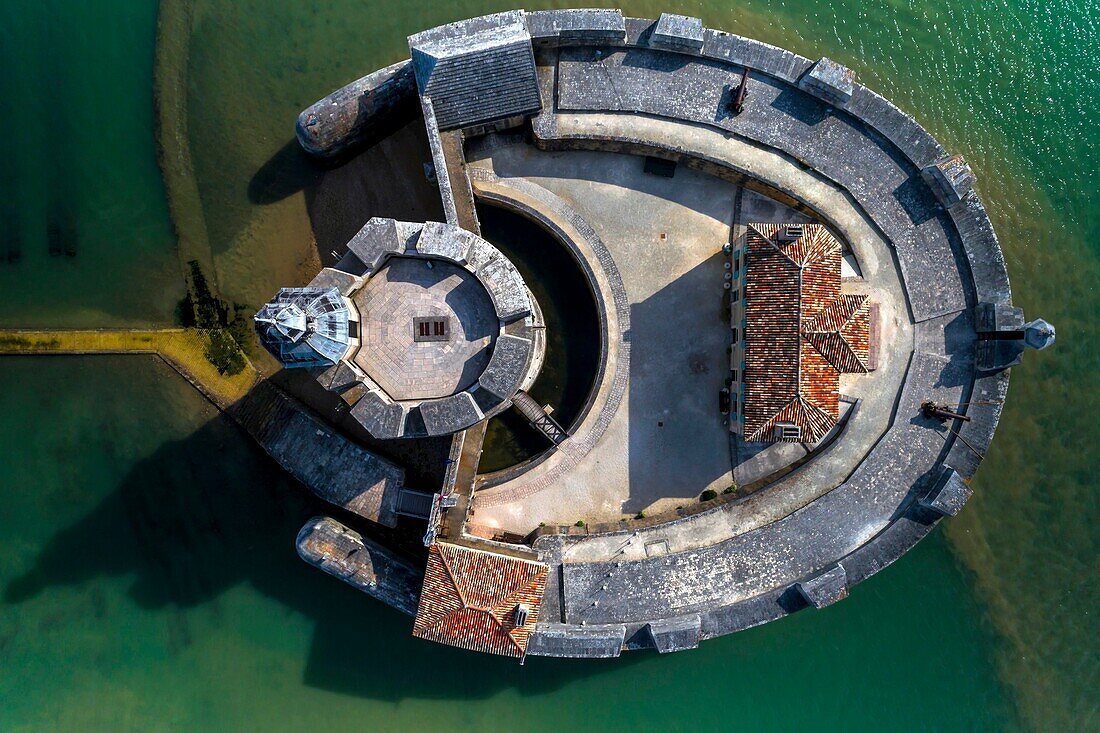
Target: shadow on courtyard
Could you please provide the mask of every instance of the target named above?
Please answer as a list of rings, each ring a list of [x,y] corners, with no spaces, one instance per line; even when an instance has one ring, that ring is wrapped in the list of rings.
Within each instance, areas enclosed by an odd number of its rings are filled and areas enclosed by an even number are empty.
[[[723,304],[723,255],[720,250],[644,300],[631,306],[631,338],[629,406],[629,462],[630,496],[623,506],[624,513],[634,513],[663,498],[683,499],[685,504],[694,501],[705,488],[731,472],[729,433],[719,406],[719,395],[729,375],[728,363],[729,327]]]

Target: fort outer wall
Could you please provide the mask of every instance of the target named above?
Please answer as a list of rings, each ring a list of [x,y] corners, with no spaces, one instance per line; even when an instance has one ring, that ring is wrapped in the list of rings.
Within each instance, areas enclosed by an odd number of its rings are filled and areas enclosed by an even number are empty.
[[[671,603],[649,604],[637,592],[662,578],[653,561],[561,563],[561,550],[582,533],[546,535],[534,543],[556,567],[547,595],[546,620],[532,638],[528,653],[555,656],[616,656],[624,648],[654,647],[663,652],[694,647],[700,640],[754,626],[808,606],[822,607],[844,597],[850,587],[887,566],[929,533],[943,516],[956,513],[970,492],[967,487],[992,439],[1009,382],[1007,371],[976,371],[973,344],[946,344],[942,334],[946,318],[958,317],[975,327],[971,312],[980,302],[1010,307],[1011,294],[1003,256],[984,208],[968,183],[955,190],[958,199],[928,213],[940,231],[913,237],[896,204],[861,182],[866,169],[851,166],[852,147],[823,144],[813,132],[801,139],[777,124],[731,132],[786,153],[849,192],[895,247],[915,322],[925,325],[917,335],[921,353],[915,354],[897,412],[907,417],[923,395],[930,394],[942,362],[955,362],[953,399],[991,402],[995,408],[968,413],[972,420],[957,427],[957,436],[933,436],[942,443],[917,443],[926,450],[914,460],[902,450],[913,429],[897,424],[871,451],[850,482],[815,503],[819,516],[840,521],[829,505],[858,499],[897,498],[886,526],[851,549],[826,558],[820,553],[776,568],[763,579],[760,592],[733,603],[704,603],[670,612]],[[623,17],[618,11],[561,10],[527,13],[528,27],[539,55],[593,46],[666,52],[709,68],[726,67],[731,78],[748,67],[753,85],[768,85],[804,107],[805,98],[828,104],[824,112],[888,153],[918,197],[943,196],[929,181],[929,170],[948,158],[945,150],[917,122],[878,95],[841,73],[836,88],[811,83],[815,62],[765,43],[703,28],[695,18],[682,26],[682,35],[658,37],[655,21]],[[730,167],[673,142],[657,150],[651,141],[594,136],[556,137],[546,110],[534,124],[537,144],[547,147],[581,147],[667,157],[719,173]],[[581,590],[605,574],[613,578],[620,603],[606,603],[587,619],[561,606],[566,582]],[[797,514],[770,525],[774,541],[799,540],[828,555],[830,522],[807,534],[804,516]],[[608,112],[640,112],[698,125],[706,123],[685,107]],[[733,540],[703,549],[721,560],[748,549]],[[691,516],[661,526],[664,531],[690,532]],[[750,104],[766,96],[762,87],[750,92]],[[556,102],[544,96],[544,108]],[[664,563],[688,559],[671,556]],[[792,545],[793,554],[807,548]]]

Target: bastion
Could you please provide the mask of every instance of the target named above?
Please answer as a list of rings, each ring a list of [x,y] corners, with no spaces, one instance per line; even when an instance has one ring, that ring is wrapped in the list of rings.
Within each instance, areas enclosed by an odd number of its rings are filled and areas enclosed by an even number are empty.
[[[708,639],[842,600],[857,583],[884,569],[965,504],[1001,416],[1011,372],[1026,350],[1054,342],[1054,327],[1014,307],[1006,265],[969,165],[842,65],[704,27],[700,19],[666,13],[656,20],[625,17],[618,9],[498,12],[410,35],[408,59],[367,75],[303,110],[295,126],[301,147],[327,171],[346,165],[399,130],[423,126],[423,173],[438,189],[443,222],[360,216],[361,228],[311,281],[282,289],[255,316],[261,342],[325,409],[315,415],[283,409],[252,416],[271,455],[341,513],[310,520],[297,539],[302,559],[413,618],[411,632],[426,640],[504,656],[613,657],[630,649],[687,650]],[[508,434],[538,445],[501,467],[484,460]],[[530,228],[519,246],[488,223],[503,214]],[[538,262],[557,252],[577,278],[547,277]],[[562,313],[579,306],[592,337],[589,343]]]

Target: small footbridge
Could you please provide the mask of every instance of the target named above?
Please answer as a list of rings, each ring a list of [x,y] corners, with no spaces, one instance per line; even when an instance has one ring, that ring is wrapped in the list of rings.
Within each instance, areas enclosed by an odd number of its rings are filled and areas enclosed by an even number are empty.
[[[520,390],[513,396],[513,405],[529,422],[533,427],[541,433],[556,446],[561,444],[569,435],[546,410],[525,391]]]

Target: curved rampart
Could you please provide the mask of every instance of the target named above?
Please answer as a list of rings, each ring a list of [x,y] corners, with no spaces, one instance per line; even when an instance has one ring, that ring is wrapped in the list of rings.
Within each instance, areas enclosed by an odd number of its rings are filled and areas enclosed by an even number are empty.
[[[521,465],[522,479],[515,482],[517,471],[506,471],[479,481],[475,507],[487,507],[529,496],[554,483],[594,446],[607,428],[625,394],[630,362],[630,306],[619,271],[606,247],[590,224],[566,203],[547,190],[519,179],[503,182],[485,169],[469,168],[470,179],[479,198],[499,204],[526,216],[553,233],[555,237],[564,243],[581,266],[596,301],[601,333],[600,371],[594,380],[596,384],[571,429],[572,437],[556,451],[546,453],[532,461]],[[510,485],[499,489],[492,488],[506,482]]]
[[[568,38],[538,30],[559,24],[552,11],[528,15],[540,56],[544,101],[551,100],[533,123],[537,144],[547,147],[584,147],[669,157],[709,171],[729,166],[692,148],[689,134],[675,141],[648,141],[560,124],[566,116],[605,113],[665,119],[718,130],[788,156],[844,190],[892,245],[917,331],[916,347],[891,427],[843,485],[783,519],[707,547],[629,561],[624,550],[594,562],[569,562],[570,550],[593,539],[626,545],[690,530],[694,516],[638,531],[543,536],[534,544],[552,562],[564,562],[547,595],[552,608],[528,652],[566,657],[615,654],[616,638],[627,648],[653,645],[663,652],[689,647],[704,639],[756,625],[809,605],[825,605],[844,596],[850,586],[888,565],[929,532],[946,511],[940,497],[952,492],[965,501],[966,487],[992,437],[1007,387],[1008,373],[982,374],[974,369],[972,307],[979,302],[1009,303],[1011,294],[1000,248],[977,195],[970,190],[957,205],[944,209],[923,176],[924,170],[947,154],[917,122],[875,93],[856,83],[842,109],[815,96],[799,83],[814,64],[810,60],[760,42],[706,29],[698,50],[669,52],[651,44],[655,21],[625,18],[623,40],[609,43],[605,27],[586,39],[583,29],[573,27]],[[920,403],[929,397],[950,404],[983,402],[991,406],[966,410],[973,419],[953,432],[920,416]],[[720,117],[723,99],[745,65],[750,69],[749,106],[742,115]]]
[[[357,146],[369,143],[413,120],[420,112],[414,77],[410,61],[406,59],[362,77],[336,91],[302,111],[297,119],[296,132],[299,143],[308,153],[323,158],[335,158],[348,153]]]
[[[526,14],[536,52],[543,110],[532,122],[536,143],[546,147],[584,147],[667,157],[751,185],[754,172],[701,148],[691,131],[707,129],[780,154],[843,191],[887,242],[900,274],[914,332],[914,348],[889,427],[840,486],[786,516],[747,532],[720,538],[706,546],[677,547],[676,536],[693,532],[693,522],[731,506],[638,530],[593,534],[582,530],[539,537],[534,544],[543,560],[557,566],[547,585],[538,631],[531,638],[527,653],[554,656],[616,656],[622,648],[654,647],[663,652],[694,647],[698,641],[762,623],[810,605],[820,607],[845,597],[849,587],[887,566],[927,534],[944,515],[955,513],[970,494],[968,485],[992,439],[1008,387],[1008,371],[982,372],[975,367],[975,306],[981,303],[1010,304],[1011,292],[1004,260],[988,217],[969,180],[956,188],[935,176],[947,153],[915,120],[855,80],[851,72],[823,58],[819,63],[755,40],[703,28],[697,19],[628,19],[615,10],[558,10]],[[683,133],[668,141],[584,125],[585,115],[617,115],[627,120],[664,120],[678,123]],[[971,421],[944,423],[922,416],[921,404],[928,399],[961,407]],[[730,93],[747,67],[749,103],[740,115],[727,112]],[[809,207],[799,191],[769,183],[786,200]],[[600,543],[598,552],[577,552],[586,543]],[[624,339],[620,365],[629,354],[629,341]]]

